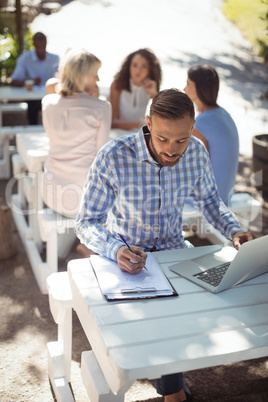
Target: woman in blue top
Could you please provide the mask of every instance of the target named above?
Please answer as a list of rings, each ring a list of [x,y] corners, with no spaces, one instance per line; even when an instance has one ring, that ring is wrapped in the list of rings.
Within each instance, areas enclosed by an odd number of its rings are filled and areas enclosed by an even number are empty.
[[[220,195],[227,206],[229,199],[232,194],[238,167],[239,147],[239,140],[237,128],[232,118],[228,112],[217,104],[217,99],[219,88],[219,78],[215,69],[211,65],[204,64],[191,67],[188,71],[187,85],[184,90],[194,103],[199,112],[196,121],[193,132],[195,136],[202,140],[210,155],[212,167]]]

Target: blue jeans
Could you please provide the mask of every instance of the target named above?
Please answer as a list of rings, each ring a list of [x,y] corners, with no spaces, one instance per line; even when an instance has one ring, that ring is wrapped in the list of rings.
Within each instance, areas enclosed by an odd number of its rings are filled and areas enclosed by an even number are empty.
[[[179,392],[183,387],[183,374],[181,373],[177,373],[175,374],[165,375],[158,379],[156,379],[156,389],[158,394],[163,395],[171,395],[171,394]]]

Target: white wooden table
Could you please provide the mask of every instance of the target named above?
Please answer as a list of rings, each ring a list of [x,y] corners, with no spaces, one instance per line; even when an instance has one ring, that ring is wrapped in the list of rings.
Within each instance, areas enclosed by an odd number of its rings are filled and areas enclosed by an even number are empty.
[[[39,172],[43,170],[43,165],[47,158],[49,151],[49,140],[47,135],[44,131],[43,133],[19,134],[16,135],[16,143],[18,152],[21,156],[27,168],[30,173],[35,173]]]
[[[48,155],[49,151],[49,140],[47,135],[45,132],[41,133],[17,134],[16,139],[17,149],[19,153],[23,159],[30,173],[35,173],[43,169],[43,165]],[[109,134],[109,139],[114,139],[120,137],[128,132],[121,130],[112,129]]]
[[[69,303],[76,312],[106,381],[112,392],[119,395],[117,401],[122,400],[122,395],[136,379],[146,378],[150,379],[157,378],[164,374],[192,370],[267,356],[268,352],[268,273],[253,279],[236,287],[217,294],[212,294],[187,280],[175,275],[167,268],[173,263],[202,255],[218,245],[154,253],[163,270],[170,279],[180,296],[140,301],[108,302],[102,295],[88,259],[73,260],[68,263],[68,272],[72,299]],[[63,345],[70,345],[71,322],[66,323],[63,338]],[[70,365],[70,353],[65,350],[63,359],[68,372]],[[82,364],[82,376],[84,370],[84,382],[88,381]]]
[[[42,251],[42,242],[38,219],[38,211],[42,209],[43,205],[40,189],[40,183],[43,166],[49,151],[49,140],[45,132],[29,133],[16,134],[16,142],[19,158],[18,167],[13,166],[15,175],[11,181],[17,182],[17,193],[11,195],[11,206],[13,217],[21,239],[23,243],[28,257],[40,289],[42,293],[46,293],[46,279],[52,272],[48,264],[43,262],[41,255]]]
[[[41,197],[39,183],[41,178],[40,177],[43,169],[43,165],[48,155],[49,149],[49,140],[46,133],[21,134],[17,134],[16,139],[17,150],[26,166],[27,174],[23,174],[22,180],[24,180],[24,186],[20,186],[25,190],[25,185],[28,196],[29,225],[33,232],[33,238],[36,244],[40,242],[40,238],[38,226],[37,211],[42,208],[43,203]],[[23,197],[20,193],[19,198]]]
[[[27,91],[25,87],[16,87],[7,86],[3,87],[0,87],[0,178],[9,178],[11,173],[10,164],[10,153],[9,148],[10,140],[14,138],[15,134],[19,132],[34,132],[35,128],[36,127],[27,125],[25,126],[2,126],[2,104],[9,102],[14,101],[41,100],[45,95],[45,87],[34,87],[32,91]],[[37,126],[36,131],[43,131],[42,125]]]
[[[37,100],[41,100],[45,95],[45,87],[34,87],[32,91],[28,91],[25,87],[21,87],[3,86],[4,87],[0,87],[0,128],[2,125],[2,110],[1,105],[8,102],[15,101],[20,101]]]

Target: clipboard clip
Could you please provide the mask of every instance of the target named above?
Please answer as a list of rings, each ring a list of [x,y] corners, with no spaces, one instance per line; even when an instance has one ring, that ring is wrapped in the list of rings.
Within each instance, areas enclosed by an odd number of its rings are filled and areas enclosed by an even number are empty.
[[[138,287],[134,288],[128,289],[123,289],[121,290],[121,294],[133,294],[148,293],[152,293],[156,292],[156,289],[154,288],[145,288]]]

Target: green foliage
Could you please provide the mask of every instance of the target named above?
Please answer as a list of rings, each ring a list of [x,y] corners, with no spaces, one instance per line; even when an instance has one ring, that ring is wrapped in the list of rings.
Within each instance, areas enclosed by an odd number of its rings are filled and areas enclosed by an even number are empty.
[[[7,85],[8,79],[12,73],[15,67],[16,60],[19,55],[18,49],[19,49],[17,37],[11,35],[8,29],[9,28],[5,28],[3,33],[0,34],[0,71],[1,73],[0,86]],[[32,32],[28,29],[24,37],[24,51],[28,51],[33,49]]]
[[[245,37],[252,45],[258,55],[264,58],[265,61],[268,61],[268,0],[225,0],[225,3],[223,7],[223,12],[228,19],[238,26]]]

